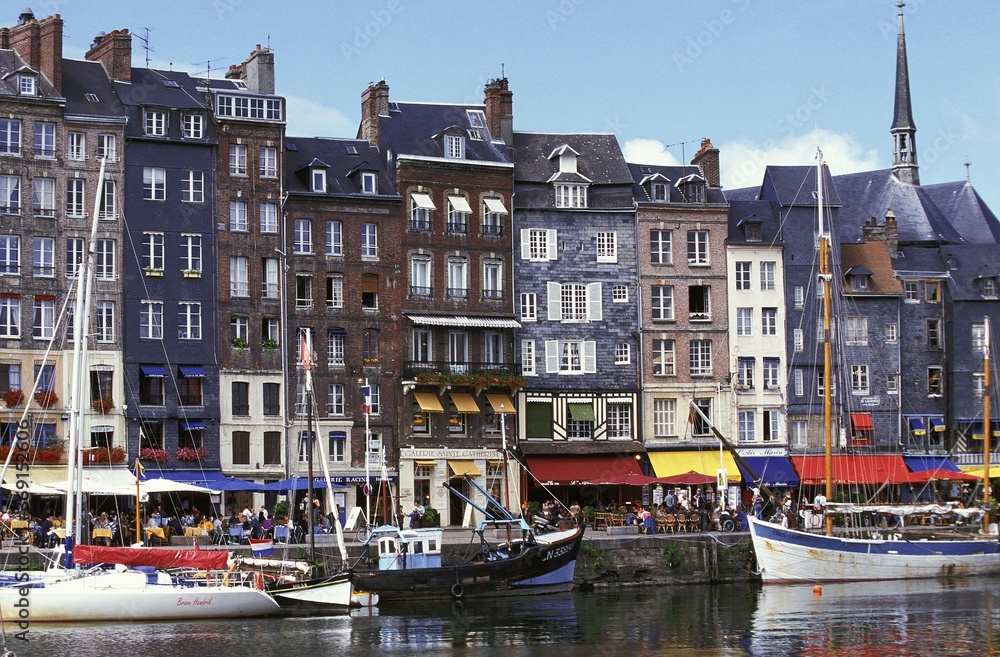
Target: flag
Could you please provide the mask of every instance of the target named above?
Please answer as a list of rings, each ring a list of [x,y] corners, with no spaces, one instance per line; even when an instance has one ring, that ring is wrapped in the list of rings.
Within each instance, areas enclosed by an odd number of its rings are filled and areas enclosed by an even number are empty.
[[[300,333],[299,340],[299,359],[303,364],[304,370],[311,371],[312,367],[311,355],[305,332],[304,331]]]
[[[274,551],[272,539],[249,539],[250,544],[253,556],[256,557],[261,557],[270,556]]]
[[[363,414],[370,414],[371,402],[371,387],[367,385],[362,388],[362,394],[364,399],[363,408]]]

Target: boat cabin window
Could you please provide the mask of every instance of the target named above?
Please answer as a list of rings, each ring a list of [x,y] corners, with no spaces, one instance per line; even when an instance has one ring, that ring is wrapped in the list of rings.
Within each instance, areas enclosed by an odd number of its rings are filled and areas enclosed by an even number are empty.
[[[396,542],[394,538],[384,538],[379,541],[379,554],[396,554]]]
[[[424,551],[424,541],[415,541],[411,543],[411,554],[422,554]]]

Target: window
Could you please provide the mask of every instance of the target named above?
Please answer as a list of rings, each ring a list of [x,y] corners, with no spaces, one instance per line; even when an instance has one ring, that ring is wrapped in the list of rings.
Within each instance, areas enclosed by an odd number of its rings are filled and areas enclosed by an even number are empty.
[[[483,235],[488,235],[499,236],[503,234],[503,216],[508,213],[503,204],[502,199],[485,198],[483,208],[483,220],[482,231]]]
[[[542,261],[557,260],[557,231],[553,229],[521,229],[521,260]]]
[[[893,373],[886,375],[886,394],[898,394],[899,386],[899,381],[898,374]]]
[[[566,423],[566,435],[568,439],[583,440],[588,440],[593,438],[593,428],[594,422],[590,420],[578,420],[570,418]]]
[[[249,317],[245,316],[231,316],[230,321],[231,330],[230,335],[231,341],[234,346],[246,346],[249,340]]]
[[[140,366],[139,395],[139,402],[143,405],[153,405],[160,406],[164,405],[164,369],[158,366]],[[147,438],[151,437],[144,424],[141,430],[141,434]],[[162,439],[159,446],[162,447]]]
[[[249,297],[248,270],[248,258],[240,256],[234,256],[230,258],[230,293],[231,297]]]
[[[940,318],[930,318],[926,320],[926,333],[927,347],[930,349],[939,349],[942,347],[941,320]]]
[[[824,374],[821,367],[816,370],[817,390],[818,396],[823,397],[825,393],[825,387]],[[831,380],[831,396],[835,396],[837,384],[836,377],[832,377]]]
[[[96,278],[99,280],[114,280],[116,277],[116,241],[108,239],[98,239],[95,246],[96,250]]]
[[[740,357],[738,360],[738,368],[737,377],[738,389],[745,390],[749,390],[754,388],[754,376],[755,358],[751,357]]]
[[[327,391],[327,414],[330,416],[343,416],[345,413],[344,390],[344,384],[338,383],[328,384]]]
[[[598,232],[596,236],[596,242],[597,262],[608,262],[612,263],[617,262],[617,232]]]
[[[164,233],[151,233],[147,232],[143,234],[143,268],[148,271],[153,270],[162,272],[164,268]]]
[[[747,221],[744,225],[744,231],[745,237],[748,242],[759,242],[762,240],[761,233],[761,223]]]
[[[21,125],[20,121],[5,118],[0,120],[0,154],[5,154],[18,155],[21,151]]]
[[[250,416],[249,391],[249,383],[242,381],[233,381],[231,385],[232,407],[232,415],[237,416]]]
[[[115,342],[115,301],[97,301],[94,319],[94,327],[97,333],[97,342]]]
[[[738,442],[742,443],[753,442],[756,440],[755,426],[756,414],[756,410],[738,410]]]
[[[328,309],[338,309],[343,308],[344,302],[344,278],[342,274],[329,274],[327,278],[326,303]]]
[[[147,136],[166,136],[166,112],[147,110],[144,114],[144,131]]]
[[[804,395],[804,374],[801,368],[796,368],[793,372],[794,395],[800,397]]]
[[[444,157],[451,159],[464,159],[465,150],[464,152],[465,144],[464,137],[455,135],[445,135],[444,140]]]
[[[674,321],[673,293],[673,286],[657,285],[651,286],[651,319],[654,321]]]
[[[99,220],[114,220],[117,218],[116,205],[116,187],[114,181],[106,178],[103,185],[103,192],[99,208]]]
[[[763,357],[763,377],[764,389],[770,391],[774,391],[778,390],[779,365],[779,358]]]
[[[621,284],[615,284],[612,288],[612,301],[615,303],[627,302],[629,299],[629,289],[627,285]]]
[[[264,465],[280,465],[282,462],[281,458],[282,448],[282,432],[278,431],[266,431],[264,434],[263,446],[264,450]]]
[[[941,301],[940,288],[940,281],[925,281],[925,298],[928,303],[937,303]]]
[[[867,365],[851,365],[851,382],[852,394],[859,395],[865,395],[869,394],[869,370]]]
[[[535,344],[534,340],[521,340],[521,357],[522,373],[526,376],[533,376],[536,374],[535,359]]]
[[[631,354],[630,345],[627,343],[621,342],[623,343],[617,343],[615,350],[615,364],[629,364],[631,361]]]
[[[20,176],[0,175],[0,213],[9,214],[18,214],[20,211]]]
[[[688,287],[689,293],[689,319],[693,321],[711,321],[711,288],[708,286],[696,285]]]
[[[554,292],[558,286],[559,293],[558,297],[560,306],[560,312],[558,317],[552,318],[550,312],[550,319],[558,319],[562,321],[587,321],[588,315],[587,285],[582,284],[571,283],[562,285],[554,284],[549,284],[549,291]],[[552,303],[552,297],[548,302]]]
[[[194,302],[179,302],[178,307],[178,340],[201,340],[201,304]]]
[[[653,360],[652,371],[654,376],[672,376],[676,374],[675,365],[675,341],[671,339],[654,339],[652,342],[652,354]]]
[[[102,159],[110,163],[117,161],[117,152],[116,148],[117,140],[117,136],[113,134],[99,134],[97,145],[97,156],[100,161]]]
[[[691,377],[702,376],[712,376],[712,345],[711,340],[692,340],[690,344],[690,355],[689,359],[690,373]]]
[[[247,147],[244,145],[231,144],[229,148],[230,170],[230,174],[243,176],[247,175]]]
[[[55,274],[54,254],[55,242],[54,238],[44,237],[35,237],[33,240],[33,275],[36,277],[53,277]]]
[[[311,308],[313,303],[312,290],[312,276],[308,274],[298,274],[295,276],[296,292],[296,308],[305,309]]]
[[[280,383],[271,383],[265,382],[262,386],[262,405],[263,415],[268,416],[276,416],[280,415],[281,404],[280,391]]]
[[[33,317],[33,338],[41,340],[50,340],[53,336],[55,317],[55,298],[36,296],[34,300]]]
[[[927,368],[927,390],[929,396],[941,396],[943,391],[943,381],[942,377],[943,373],[942,367],[938,366],[931,366]]]
[[[897,324],[893,323],[886,323],[885,326],[885,341],[888,343],[894,343],[898,341],[898,329]]]
[[[432,332],[428,329],[414,329],[412,332],[412,342],[411,349],[413,361],[420,363],[431,363],[433,354]]]
[[[261,202],[259,208],[259,224],[261,233],[278,233],[278,208],[277,204],[268,202]]]
[[[55,180],[51,178],[36,177],[33,181],[34,194],[33,195],[33,211],[34,215],[44,217],[53,217],[55,214]]]
[[[20,237],[13,235],[0,235],[0,274],[20,274]]]
[[[344,255],[344,224],[339,221],[328,221],[326,224],[326,255],[331,256],[340,256]]]
[[[277,149],[273,147],[261,147],[259,151],[259,176],[267,178],[276,178],[278,174],[278,166]]]
[[[520,293],[520,319],[523,321],[537,321],[537,297],[536,293]]]
[[[774,336],[777,332],[777,308],[761,308],[762,322],[762,335],[769,336]]]
[[[377,310],[379,305],[379,276],[376,274],[362,274],[362,294],[361,301],[363,310]]]
[[[805,447],[808,441],[807,430],[807,421],[803,420],[796,420],[791,423],[792,445],[796,447]]]
[[[361,252],[362,258],[378,258],[378,245],[377,224],[373,223],[363,223],[361,226]]]
[[[428,256],[412,256],[410,267],[410,297],[429,297],[433,296],[433,288],[431,282],[431,258]]]
[[[280,322],[279,318],[271,317],[263,317],[261,321],[261,341],[271,340],[276,345],[280,344]]]
[[[779,436],[778,432],[779,426],[780,411],[776,409],[764,409],[762,427],[764,434],[763,438],[764,442],[774,442],[778,440]]]
[[[650,231],[650,260],[651,264],[657,264],[668,265],[672,264],[672,247],[671,243],[672,235],[671,231],[654,229]]]
[[[584,208],[588,207],[587,198],[587,187],[584,185],[576,185],[556,184],[554,187],[555,191],[557,208]]]
[[[361,177],[362,184],[361,189],[362,193],[368,195],[378,195],[377,180],[377,175],[373,172],[362,172]]]
[[[262,299],[279,299],[279,262],[277,258],[263,258],[261,268],[261,295]]]
[[[85,180],[81,178],[69,178],[67,181],[66,196],[66,213],[68,217],[73,217],[78,218],[86,216],[85,205]]]
[[[229,230],[240,232],[245,232],[249,230],[249,225],[247,221],[247,204],[242,201],[229,201]]]
[[[631,439],[632,435],[631,426],[631,413],[632,409],[629,404],[616,403],[607,405],[607,437],[612,440],[616,439],[623,440]]]
[[[978,356],[983,354],[985,350],[985,324],[981,322],[971,324],[971,338],[973,353]]]
[[[244,431],[232,431],[232,463],[235,465],[250,465],[250,432]]]
[[[163,327],[163,303],[159,301],[149,301],[143,300],[140,305],[140,338],[147,339],[162,339],[163,335],[162,331]]]
[[[867,317],[859,316],[849,316],[844,318],[844,337],[847,344],[864,345],[868,343],[868,334]]]
[[[653,404],[653,415],[654,435],[658,438],[663,438],[676,435],[676,399],[654,399]]]
[[[737,336],[752,336],[752,308],[738,308],[736,315]]]
[[[217,112],[218,116],[274,121],[283,121],[282,99],[218,94],[217,99]]]
[[[667,185],[664,183],[652,183],[652,201],[667,201]]]
[[[323,168],[313,168],[311,171],[311,191],[315,192],[324,193],[326,192],[327,178],[327,171]]]
[[[184,138],[193,139],[202,139],[204,135],[204,118],[201,114],[185,113],[182,118],[182,130]]]
[[[450,258],[447,263],[447,286],[446,293],[448,298],[468,298],[467,268],[467,261],[462,258]]]
[[[546,372],[551,373],[575,374],[596,372],[596,341],[565,341],[547,340],[545,344],[546,354]]]
[[[86,244],[82,237],[66,237],[66,278],[76,278],[77,274],[80,270],[80,267],[83,263],[83,252]],[[2,238],[0,238],[0,244],[2,244]]]
[[[483,277],[482,290],[483,298],[489,300],[500,300],[504,299],[502,262],[495,260],[485,260],[483,266]]]
[[[182,181],[182,193],[181,198],[182,202],[196,203],[200,203],[204,202],[204,190],[205,188],[203,171],[193,171],[189,170],[183,172]]]
[[[687,232],[688,240],[688,265],[709,265],[709,260],[708,239],[709,235],[708,231],[702,230],[692,230]]]
[[[36,122],[34,128],[34,154],[38,157],[47,158],[51,158],[55,157],[55,124],[44,122]]]
[[[37,94],[37,80],[34,76],[28,75],[19,75],[17,78],[18,84],[18,88],[20,95],[33,96]]]
[[[775,290],[775,262],[760,262],[760,280],[761,290],[766,291],[770,291]]]
[[[749,290],[751,286],[751,262],[736,262],[735,265],[736,287],[737,290]]]
[[[804,348],[804,334],[803,329],[795,328],[793,331],[793,350],[796,352],[802,352]]]
[[[312,229],[311,220],[307,219],[294,219],[294,237],[293,252],[300,254],[308,254],[312,252]]]
[[[345,346],[346,332],[341,329],[330,329],[328,334],[327,353],[327,365],[335,367],[341,367],[345,365]]]
[[[362,356],[366,364],[377,364],[379,361],[379,331],[375,329],[365,329],[362,333]]]
[[[195,234],[181,234],[181,266],[184,271],[199,272],[202,270],[202,240],[201,235]]]
[[[409,231],[413,232],[422,231],[429,231],[431,228],[431,217],[430,212],[436,208],[428,193],[415,193],[411,194],[411,203]]]
[[[181,375],[176,378],[179,402],[181,406],[203,406],[203,376],[184,376],[182,371]],[[201,429],[187,430],[182,430],[179,436],[179,444],[187,440],[194,439],[197,443],[196,447],[201,447]],[[196,436],[185,436],[184,434],[189,432],[192,434],[198,433]]]
[[[145,167],[143,170],[143,198],[146,200],[152,200],[161,201],[165,200],[165,195],[166,173],[165,169],[159,168]]]
[[[20,364],[0,364],[0,391],[5,391],[11,388],[21,389],[21,368]],[[8,436],[4,435],[0,440],[5,446],[11,443],[7,440]],[[10,439],[15,436],[9,436]]]
[[[380,392],[378,384],[373,383],[369,385],[369,396],[368,398],[369,414],[374,415],[380,415]],[[376,434],[371,434],[374,439]]]
[[[463,234],[467,233],[468,228],[468,217],[471,212],[471,208],[465,197],[459,196],[448,196],[448,210],[446,228],[446,232]]]
[[[904,297],[906,301],[916,302],[919,301],[919,296],[918,285],[916,281],[903,281],[904,293]]]
[[[702,419],[701,415],[697,415],[694,422],[693,435],[699,436],[712,435],[711,427],[709,423]],[[693,401],[701,412],[711,422],[713,418],[712,407],[713,409],[712,399],[708,398],[697,398]]]
[[[498,331],[486,331],[483,336],[483,361],[488,365],[499,365],[504,363],[504,345],[503,336]]]
[[[804,286],[794,286],[793,290],[794,306],[797,309],[802,309],[804,306]]]

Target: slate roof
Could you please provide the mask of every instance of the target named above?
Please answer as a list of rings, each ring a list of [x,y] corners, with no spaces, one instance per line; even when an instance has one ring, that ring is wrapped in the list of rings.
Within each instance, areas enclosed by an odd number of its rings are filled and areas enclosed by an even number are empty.
[[[866,242],[858,244],[841,244],[841,270],[845,273],[842,288],[845,293],[849,293],[853,295],[875,294],[902,294],[902,287],[900,281],[895,278],[893,263],[890,257],[887,245],[883,242]],[[853,274],[863,274],[870,272],[868,291],[853,290],[848,275]]]
[[[735,245],[768,245],[783,244],[783,239],[780,229],[780,221],[777,207],[769,201],[730,201],[728,220],[729,225],[728,234],[728,244]],[[746,241],[745,232],[742,226],[748,219],[759,222],[761,226],[761,239],[757,241]]]
[[[947,274],[947,268],[939,249],[935,247],[926,247],[908,246],[901,249],[894,263],[897,276],[918,276],[922,274],[941,276]]]
[[[627,163],[634,181],[633,192],[636,201],[640,203],[655,203],[670,204],[687,202],[676,185],[679,180],[687,176],[694,175],[702,176],[700,168],[692,165],[682,166],[654,165]],[[653,201],[649,193],[650,186],[643,183],[658,175],[666,180],[657,180],[668,184],[668,199],[663,201]],[[727,201],[721,189],[706,187],[706,198],[708,204],[725,204]]]
[[[449,104],[390,102],[388,114],[379,116],[379,141],[383,149],[390,149],[397,154],[444,158],[443,141],[439,136],[450,129],[460,130],[465,136],[465,160],[485,162],[511,163],[505,144],[500,141],[493,142],[486,128],[473,128],[466,110],[486,111],[483,104]],[[471,139],[468,131],[474,131],[481,139]]]
[[[392,172],[387,172],[380,151],[366,140],[287,136],[286,141],[286,189],[291,194],[323,194],[311,191],[308,169],[313,162],[327,166],[327,195],[361,195],[360,178],[349,174],[363,170],[378,172],[378,195],[363,195],[370,198],[386,197],[399,198],[385,192],[393,189]],[[350,153],[347,146],[353,146],[356,155]]]
[[[961,181],[947,183],[924,185],[923,189],[952,225],[969,243],[1000,243],[1000,222],[978,194],[970,183]]]
[[[951,245],[940,248],[941,256],[950,271],[949,287],[953,299],[957,301],[962,300],[983,300],[980,285],[980,278],[985,277],[995,278],[1000,276],[1000,266],[998,266],[997,247],[993,245]]]
[[[124,109],[114,89],[112,82],[103,65],[99,62],[63,59],[62,66],[62,85],[66,100],[66,115],[114,117],[124,118]],[[94,102],[86,98],[86,94],[95,94],[99,102]]]
[[[514,176],[515,183],[520,182],[546,183],[558,170],[558,158],[548,159],[554,150],[563,145],[567,145],[580,154],[577,161],[577,171],[596,185],[607,185],[622,184],[631,186],[635,181],[625,161],[615,135],[602,133],[571,134],[514,132],[514,145],[517,163]]]
[[[27,65],[23,59],[13,50],[0,50],[0,97],[7,96],[20,97],[19,89],[17,85],[17,71],[29,72],[37,76],[37,88],[40,93],[37,97],[56,100],[62,97],[44,75]]]

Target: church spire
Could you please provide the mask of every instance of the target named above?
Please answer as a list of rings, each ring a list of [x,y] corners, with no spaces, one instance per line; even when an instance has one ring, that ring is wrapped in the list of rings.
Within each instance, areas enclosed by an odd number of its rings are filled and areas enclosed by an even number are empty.
[[[897,58],[895,92],[894,117],[891,129],[894,143],[892,171],[901,182],[919,185],[919,177],[915,136],[916,129],[912,115],[903,18],[904,2],[900,1],[896,3],[899,9],[898,18]]]

